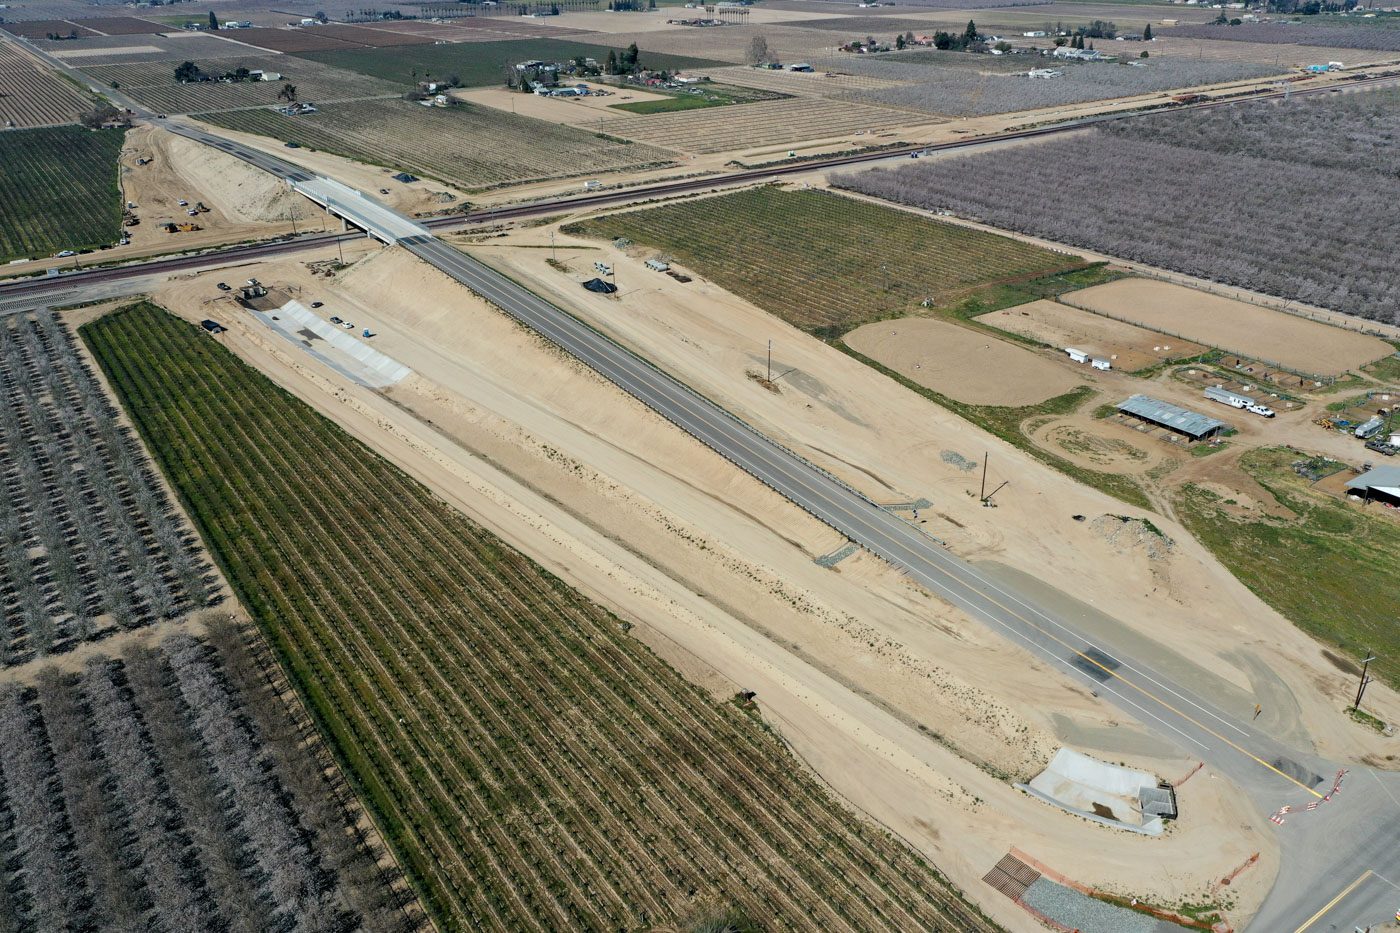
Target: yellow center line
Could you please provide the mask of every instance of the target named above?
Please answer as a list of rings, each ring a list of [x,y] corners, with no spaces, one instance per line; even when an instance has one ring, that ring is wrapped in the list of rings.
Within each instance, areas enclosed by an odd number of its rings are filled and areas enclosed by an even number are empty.
[[[1359,877],[1294,932],[1295,933],[1303,933],[1310,928],[1321,918],[1330,911],[1344,898],[1352,892],[1372,875],[1372,871],[1368,870]]]

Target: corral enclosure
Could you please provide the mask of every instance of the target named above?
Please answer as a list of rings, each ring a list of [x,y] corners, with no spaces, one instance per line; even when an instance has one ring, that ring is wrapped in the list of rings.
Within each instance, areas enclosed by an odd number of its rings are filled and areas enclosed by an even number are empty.
[[[1178,285],[1147,279],[1127,278],[1083,289],[1062,297],[1065,302],[1161,331],[1179,334],[1203,344],[1307,374],[1333,376],[1393,354],[1394,347],[1379,338],[1312,321],[1297,316]]]
[[[1377,90],[1313,100],[1296,98],[1285,105],[1246,102],[1233,108],[1138,118],[1038,145],[998,149],[952,159],[835,176],[832,184],[928,209],[945,208],[1005,228],[1357,316],[1393,322],[1400,319],[1400,256],[1393,247],[1393,231],[1400,226],[1400,179],[1374,166],[1394,163],[1400,134],[1400,110],[1394,90]]]
[[[789,191],[768,185],[725,195],[705,197],[583,221],[566,229],[595,237],[625,237],[658,250],[794,325],[820,334],[838,334],[870,320],[903,312],[927,298],[942,302],[966,296],[988,283],[1047,274],[1079,266],[1078,259],[996,235],[818,190]]]
[[[217,126],[264,135],[438,179],[464,188],[479,189],[543,179],[671,163],[675,154],[652,146],[601,139],[591,132],[473,104],[456,104],[448,108],[426,107],[399,99],[324,105],[318,113],[289,117],[269,109],[244,110],[205,115],[204,120]]]
[[[1041,354],[957,324],[933,319],[908,318],[868,323],[842,338],[850,347],[911,380],[955,400],[974,405],[1023,406],[1038,403],[1071,390],[1080,383],[1075,374]]]
[[[1045,343],[1058,349],[1073,348],[1085,351],[1092,357],[1109,359],[1114,369],[1132,372],[1149,367],[1165,360],[1192,357],[1205,352],[1206,346],[1050,300],[1038,300],[985,314],[975,318],[979,323]],[[1075,300],[1072,295],[1065,300]]]
[[[295,682],[442,930],[616,930],[682,926],[716,907],[732,908],[770,931],[992,931],[996,929],[904,844],[856,816],[822,788],[748,709],[711,699],[626,633],[628,626],[463,517],[421,486],[190,325],[147,304],[106,316],[82,330],[240,595]]]
[[[118,183],[118,158],[126,132],[122,130],[90,131],[74,126],[0,132],[0,261],[15,258],[42,258],[65,249],[78,249],[116,242],[120,229],[122,201]]]

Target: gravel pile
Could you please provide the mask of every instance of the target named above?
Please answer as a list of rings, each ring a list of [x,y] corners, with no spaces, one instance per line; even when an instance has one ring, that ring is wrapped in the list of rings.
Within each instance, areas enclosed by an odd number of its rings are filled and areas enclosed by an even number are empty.
[[[1183,927],[1098,900],[1041,877],[1031,885],[1021,899],[1023,903],[1061,925],[1087,933],[1180,933]]]
[[[963,471],[971,471],[978,465],[975,461],[969,459],[954,451],[944,449],[941,453],[941,458],[944,462],[954,466]]]

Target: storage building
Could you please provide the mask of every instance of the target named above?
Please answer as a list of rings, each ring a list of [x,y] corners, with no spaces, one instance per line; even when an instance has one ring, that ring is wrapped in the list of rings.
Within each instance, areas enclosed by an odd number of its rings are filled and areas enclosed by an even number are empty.
[[[1400,507],[1400,466],[1384,465],[1370,470],[1348,481],[1344,486],[1353,494],[1359,496],[1368,501],[1379,501],[1391,506]]]
[[[1137,394],[1118,404],[1116,408],[1121,412],[1156,426],[1162,427],[1196,441],[1216,436],[1228,427],[1225,423],[1203,414],[1197,413],[1143,394]]]

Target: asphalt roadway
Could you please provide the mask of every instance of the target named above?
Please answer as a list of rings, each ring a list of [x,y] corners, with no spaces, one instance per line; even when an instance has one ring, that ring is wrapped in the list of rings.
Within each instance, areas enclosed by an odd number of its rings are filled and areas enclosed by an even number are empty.
[[[1132,715],[1188,755],[1200,758],[1241,784],[1265,813],[1293,805],[1280,827],[1285,861],[1273,890],[1248,930],[1269,933],[1345,932],[1392,918],[1400,902],[1400,774],[1353,768],[1340,793],[1330,794],[1339,767],[1288,748],[1155,670],[1149,659],[1133,658],[1104,640],[1085,637],[1071,619],[1036,605],[1036,598],[994,579],[947,551],[937,540],[765,436],[637,356],[497,272],[430,235],[405,239],[400,244],[545,337],[735,464],[843,534],[900,569],[922,585]],[[305,171],[203,132],[182,127],[177,131],[224,150],[285,178]],[[57,277],[68,294],[84,295],[86,282],[102,282],[100,275]]]

